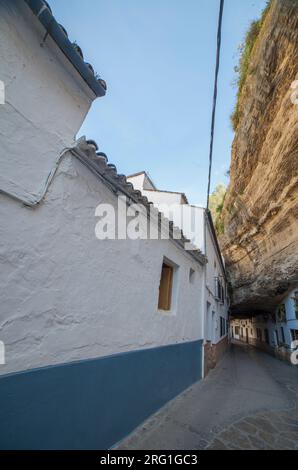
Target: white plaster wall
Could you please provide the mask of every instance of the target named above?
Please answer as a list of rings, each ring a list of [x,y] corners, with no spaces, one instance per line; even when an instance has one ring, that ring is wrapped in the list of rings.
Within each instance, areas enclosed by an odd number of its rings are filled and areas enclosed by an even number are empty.
[[[173,193],[162,191],[153,191],[143,190],[142,192],[144,196],[145,196],[151,201],[158,206],[167,205],[181,204],[181,194],[179,193]]]
[[[184,204],[181,193],[173,193],[161,191],[150,191],[142,190],[142,194],[148,198],[154,205],[160,211],[168,218],[173,221],[176,226],[181,228],[185,236],[199,249],[205,254],[204,231],[204,209],[199,207],[192,206],[188,204]]]
[[[5,104],[0,106],[0,190],[11,192],[21,197],[25,197],[29,194],[38,194],[43,186],[60,152],[72,144],[77,133],[92,102],[94,95],[74,68],[48,35],[44,43],[45,30],[23,0],[1,0],[0,5],[0,54],[1,58],[0,79],[5,83]]]
[[[144,184],[145,174],[146,173],[141,173],[136,175],[127,177],[127,181],[133,184],[135,190],[138,190],[142,192]]]
[[[185,236],[191,240],[194,245],[202,251],[207,256],[208,262],[205,268],[204,277],[205,290],[202,302],[202,311],[204,312],[201,322],[204,339],[211,340],[215,344],[228,334],[228,327],[224,336],[221,336],[220,325],[220,316],[228,321],[228,311],[229,307],[227,297],[224,304],[215,299],[215,277],[221,276],[225,288],[226,286],[224,273],[220,262],[220,258],[214,242],[211,230],[207,221],[204,208],[190,205],[183,205],[187,209],[183,213],[182,220],[180,208],[182,203],[182,197],[180,193],[174,193],[162,191],[147,191],[142,188],[142,184],[140,183],[142,194],[146,196],[153,204],[179,227],[181,228]],[[207,313],[207,301],[210,307]],[[195,225],[190,221],[195,221]]]
[[[140,173],[132,176],[127,177],[127,181],[132,183],[134,187],[134,189],[141,191],[151,189],[153,190],[156,189],[147,175],[145,171]]]
[[[169,240],[107,240],[101,241],[95,238],[95,207],[101,202],[109,202],[116,206],[116,197],[86,168],[75,157],[65,156],[44,200],[38,207],[31,209],[4,195],[0,195],[0,258],[1,262],[0,277],[1,294],[0,317],[0,340],[4,341],[6,348],[6,365],[0,367],[0,374],[4,373],[81,359],[108,355],[114,353],[193,340],[203,337],[202,326],[203,268],[192,257]],[[177,306],[175,314],[158,313],[158,293],[161,267],[164,255],[179,266],[177,282]],[[189,270],[191,266],[196,272],[194,282],[189,282]]]
[[[205,317],[205,338],[209,339],[211,338],[207,338],[207,329],[210,319],[208,321],[207,315],[212,315],[212,311],[215,313],[212,327],[213,329],[212,336],[212,340],[215,344],[221,340],[225,335],[221,338],[220,333],[220,316],[228,320],[228,311],[229,305],[226,296],[223,304],[215,299],[215,289],[214,278],[222,275],[221,280],[225,288],[226,285],[224,274],[220,261],[219,255],[215,247],[210,228],[206,221],[205,234],[206,252],[208,261],[206,267],[206,294]],[[209,311],[207,313],[207,301],[210,305]]]

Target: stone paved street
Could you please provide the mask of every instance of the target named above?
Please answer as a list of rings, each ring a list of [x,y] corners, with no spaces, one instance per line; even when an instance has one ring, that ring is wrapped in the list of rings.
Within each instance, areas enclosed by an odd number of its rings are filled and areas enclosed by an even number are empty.
[[[211,371],[207,378],[193,386],[148,420],[120,445],[118,449],[233,449],[298,449],[298,368],[281,361],[249,346],[240,344],[234,344],[215,370]]]

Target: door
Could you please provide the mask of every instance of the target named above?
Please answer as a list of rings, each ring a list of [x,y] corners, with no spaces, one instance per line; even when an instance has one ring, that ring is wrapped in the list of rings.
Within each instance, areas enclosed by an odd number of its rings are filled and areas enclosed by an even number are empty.
[[[278,332],[276,329],[274,333],[275,333],[275,344],[278,348],[279,344],[279,339]]]

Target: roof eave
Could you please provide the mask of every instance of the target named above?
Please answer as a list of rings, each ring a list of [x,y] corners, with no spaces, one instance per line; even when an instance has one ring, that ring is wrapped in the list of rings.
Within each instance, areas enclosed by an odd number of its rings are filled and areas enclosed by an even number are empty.
[[[68,38],[60,26],[42,0],[24,0],[25,2],[46,30],[53,40],[71,63],[96,96],[97,97],[101,97],[106,94],[106,90],[104,87],[91,71],[84,61],[76,51]]]

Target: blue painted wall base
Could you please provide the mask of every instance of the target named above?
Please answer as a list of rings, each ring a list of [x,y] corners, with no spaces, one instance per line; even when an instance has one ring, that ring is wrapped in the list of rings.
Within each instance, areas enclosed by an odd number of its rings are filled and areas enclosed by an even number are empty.
[[[171,399],[202,377],[202,340],[149,349],[141,350],[95,359],[41,368],[0,377],[0,449],[107,449],[129,434],[137,426]]]

